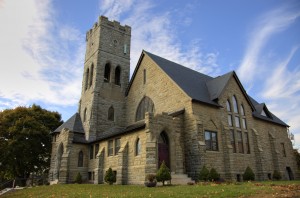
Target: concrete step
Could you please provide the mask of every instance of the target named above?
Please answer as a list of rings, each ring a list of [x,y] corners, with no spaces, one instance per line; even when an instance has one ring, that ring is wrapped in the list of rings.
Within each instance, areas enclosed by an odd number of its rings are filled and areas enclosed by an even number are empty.
[[[187,185],[189,183],[194,183],[194,181],[185,174],[171,173],[172,178],[171,183],[171,184],[182,185]]]

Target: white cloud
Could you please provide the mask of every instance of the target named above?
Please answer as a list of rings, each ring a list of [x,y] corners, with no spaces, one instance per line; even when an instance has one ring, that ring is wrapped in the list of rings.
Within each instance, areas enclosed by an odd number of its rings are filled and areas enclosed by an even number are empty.
[[[260,66],[260,62],[259,57],[268,41],[274,34],[284,30],[290,26],[300,15],[300,10],[292,11],[288,10],[288,7],[281,7],[281,8],[273,10],[260,18],[258,18],[259,23],[254,28],[250,35],[250,39],[248,41],[248,46],[244,57],[238,71],[240,77],[244,82],[248,83],[252,81],[255,74],[259,73]]]
[[[55,13],[50,0],[39,1],[35,0],[20,1],[16,0],[3,0],[0,9],[0,22],[1,26],[0,35],[0,65],[1,67],[0,80],[1,87],[0,92],[0,109],[11,108],[20,105],[29,105],[34,102],[41,102],[54,105],[72,105],[77,104],[80,95],[84,49],[84,35],[74,28],[60,24],[55,19]]]
[[[150,52],[201,72],[208,74],[214,74],[219,73],[217,61],[218,53],[212,53],[202,54],[200,46],[200,42],[196,41],[186,46],[183,45],[176,36],[176,32],[177,30],[175,26],[176,21],[172,21],[173,15],[178,12],[173,13],[170,11],[162,13],[156,12],[155,7],[151,1],[128,1],[129,3],[125,5],[116,0],[113,1],[100,1],[102,6],[100,8],[101,12],[111,20],[120,18],[121,15],[125,16],[123,20],[125,24],[129,24],[132,28],[131,55],[131,73],[133,72],[139,57],[143,49]],[[187,26],[190,22],[188,22],[181,25]],[[183,50],[184,46],[186,50]]]

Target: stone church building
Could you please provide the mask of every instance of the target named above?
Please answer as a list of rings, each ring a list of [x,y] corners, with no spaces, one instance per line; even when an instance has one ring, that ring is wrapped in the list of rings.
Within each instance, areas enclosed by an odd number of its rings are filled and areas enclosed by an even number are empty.
[[[52,145],[51,165],[49,173],[49,179],[51,183],[72,183],[79,171],[85,181],[96,184],[104,182],[104,174],[110,166],[116,175],[116,184],[143,184],[146,174],[156,172],[164,160],[172,173],[172,183],[182,183],[196,179],[197,175],[203,165],[217,170],[224,179],[240,181],[247,165],[254,171],[256,180],[264,180],[271,179],[274,170],[279,171],[285,180],[297,178],[296,162],[293,154],[291,141],[288,137],[288,125],[269,111],[266,104],[258,102],[247,94],[236,73],[233,71],[218,77],[212,77],[205,75],[146,51],[142,51],[136,67],[130,80],[130,61],[131,29],[128,25],[122,26],[118,21],[110,21],[102,15],[86,35],[86,49],[81,97],[77,113],[51,133],[53,138]]]

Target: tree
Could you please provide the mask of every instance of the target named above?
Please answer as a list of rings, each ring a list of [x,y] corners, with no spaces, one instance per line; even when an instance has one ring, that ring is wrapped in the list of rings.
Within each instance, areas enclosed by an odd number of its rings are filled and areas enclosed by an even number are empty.
[[[31,172],[41,173],[49,169],[51,149],[51,140],[50,131],[54,130],[63,123],[61,120],[61,115],[57,112],[52,112],[41,108],[40,106],[34,104],[30,107],[18,107],[14,109],[8,109],[1,112],[0,113],[0,178],[10,179],[18,177],[19,178],[28,178]]]
[[[255,179],[255,175],[251,168],[248,166],[247,167],[243,175],[243,180],[246,181],[254,181]]]
[[[80,173],[81,172],[78,172],[75,179],[75,183],[81,184],[82,182],[82,177]]]
[[[111,185],[116,182],[116,176],[110,167],[106,172],[105,176],[104,180],[105,178],[105,182],[109,184],[110,185]]]
[[[168,180],[171,180],[171,176],[169,168],[167,167],[164,161],[163,161],[156,175],[156,178],[158,182],[162,182],[163,184],[164,187],[164,182]]]
[[[211,168],[211,169],[208,176],[209,181],[218,181],[220,179],[220,175],[219,174],[216,170],[215,168]]]

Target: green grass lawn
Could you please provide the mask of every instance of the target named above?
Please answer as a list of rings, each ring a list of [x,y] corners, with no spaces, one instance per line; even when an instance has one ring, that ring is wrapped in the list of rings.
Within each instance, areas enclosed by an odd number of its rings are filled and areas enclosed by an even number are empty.
[[[122,197],[176,197],[226,197],[266,197],[274,195],[280,197],[280,195],[287,195],[287,193],[293,193],[292,195],[300,196],[300,181],[282,181],[278,182],[264,182],[221,184],[202,184],[178,186],[167,186],[163,187],[161,186],[153,188],[148,188],[143,186],[133,185],[111,185],[75,184],[44,186],[29,188],[21,190],[16,190],[3,195],[1,198],[22,197],[34,197],[32,198],[41,197],[76,197],[80,198],[87,197],[99,197],[103,198]]]

